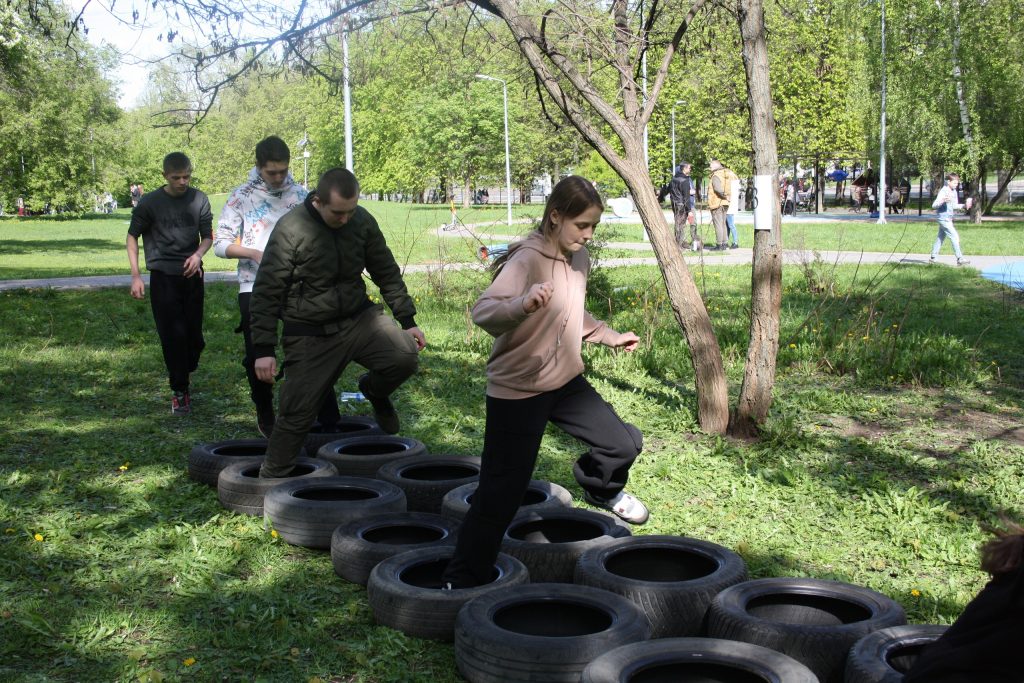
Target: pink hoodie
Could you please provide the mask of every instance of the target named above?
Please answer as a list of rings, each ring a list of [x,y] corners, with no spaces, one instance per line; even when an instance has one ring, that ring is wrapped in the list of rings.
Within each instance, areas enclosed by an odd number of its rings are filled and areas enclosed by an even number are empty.
[[[569,262],[556,246],[538,231],[533,231],[524,240],[510,244],[506,263],[496,278],[475,303],[472,313],[473,322],[496,338],[487,367],[487,395],[503,399],[521,399],[560,388],[585,370],[581,353],[582,340],[612,346],[620,334],[585,311],[586,283],[590,265],[586,248],[574,253]],[[526,294],[532,285],[547,281],[553,284],[553,293],[547,305],[531,314],[525,313],[523,306]]]

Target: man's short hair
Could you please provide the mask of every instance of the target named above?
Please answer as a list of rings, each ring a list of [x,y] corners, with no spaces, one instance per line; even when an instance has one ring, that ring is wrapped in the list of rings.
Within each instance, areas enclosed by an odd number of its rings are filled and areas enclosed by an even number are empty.
[[[958,180],[959,182],[960,178],[959,175],[955,173],[950,173],[946,175],[946,179],[947,181],[952,180]]]
[[[163,160],[163,173],[170,173],[176,171],[180,171],[192,168],[192,164],[188,156],[181,152],[173,152],[166,155]]]
[[[339,167],[335,167],[323,173],[318,182],[316,192],[321,201],[330,203],[330,196],[334,193],[345,199],[358,198],[360,186],[355,176],[350,170]]]
[[[270,162],[290,163],[290,149],[284,141],[276,136],[270,136],[258,142],[255,148],[256,164],[260,169]]]

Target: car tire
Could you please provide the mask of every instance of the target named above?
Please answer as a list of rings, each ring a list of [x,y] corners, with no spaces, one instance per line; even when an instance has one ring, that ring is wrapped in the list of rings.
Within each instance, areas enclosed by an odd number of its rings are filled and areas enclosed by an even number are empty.
[[[196,444],[190,452],[188,462],[188,471],[189,477],[196,481],[213,487],[217,487],[217,479],[220,471],[229,465],[238,462],[243,458],[259,459],[261,461],[265,455],[267,444],[267,439],[238,439]],[[306,451],[302,450],[299,456],[306,456]]]
[[[352,521],[337,527],[331,538],[331,552],[332,562],[336,575],[348,581],[365,586],[373,568],[382,561],[404,552],[426,548],[454,546],[458,522],[440,515],[407,511],[397,513],[383,514]]]
[[[454,488],[478,480],[480,471],[480,458],[476,456],[430,455],[425,457],[417,456],[402,458],[384,465],[379,469],[377,477],[395,484],[406,492],[409,511],[440,513],[443,497]]]
[[[367,598],[376,622],[415,637],[434,640],[452,641],[456,618],[463,606],[474,599],[504,587],[514,591],[529,581],[528,571],[522,563],[507,555],[499,553],[495,563],[495,578],[491,583],[470,588],[443,590],[441,582],[442,575],[454,552],[454,547],[437,547],[407,551],[383,560],[372,569],[367,584]]]
[[[373,418],[365,416],[342,415],[336,424],[326,428],[317,423],[308,431],[304,444],[305,448],[308,453],[316,454],[322,446],[332,441],[359,436],[379,435],[384,433]]]
[[[581,683],[627,683],[631,681],[686,681],[750,683],[818,683],[817,677],[805,666],[787,655],[753,644],[709,638],[688,637],[651,640],[624,645],[603,654],[588,664],[582,674]]]
[[[223,469],[218,476],[218,498],[224,508],[243,514],[263,517],[263,502],[267,491],[276,485],[299,478],[308,478],[336,476],[337,472],[332,464],[318,459],[301,457],[296,460],[293,472],[290,476],[277,478],[259,478],[259,471],[263,460],[235,463]]]
[[[604,589],[622,595],[636,604],[646,615],[652,624],[652,638],[695,636],[702,635],[704,618],[709,604],[720,590],[747,580],[747,571],[743,559],[733,551],[710,542],[678,536],[632,536],[616,539],[582,553],[575,567],[574,582]]]
[[[329,442],[323,445],[317,452],[317,457],[333,463],[341,475],[374,477],[382,466],[394,460],[409,457],[427,455],[427,449],[423,443],[415,439],[383,434],[375,434],[350,437]]]
[[[846,663],[844,683],[902,683],[904,674],[908,672],[923,649],[936,641],[950,627],[942,625],[904,625],[881,629],[861,638],[850,650]]]
[[[521,512],[514,517],[507,530],[502,545],[502,550],[523,562],[530,571],[531,581],[537,583],[573,583],[575,564],[584,551],[607,544],[615,539],[632,535],[629,527],[617,518],[597,511],[574,508],[554,508],[546,510]]]
[[[573,682],[580,680],[582,672],[591,661],[613,648],[648,639],[651,627],[638,607],[621,596],[594,587],[560,584],[531,584],[492,591],[467,603],[458,615],[455,631],[455,657],[458,670],[470,683]]]
[[[904,608],[890,598],[867,588],[840,582],[805,578],[769,578],[744,582],[724,589],[712,601],[707,613],[707,636],[753,643],[784,653],[803,663],[815,673],[822,683],[842,683],[846,658],[850,649],[861,637],[883,628],[906,624]]]
[[[539,480],[531,480],[518,511],[534,511],[546,509],[572,507],[572,495],[568,490],[557,484]],[[471,482],[451,490],[443,497],[442,502],[441,514],[459,520],[463,520],[469,510],[473,496],[478,486],[478,482]]]
[[[333,533],[338,526],[370,515],[404,511],[406,504],[405,495],[398,487],[383,481],[362,477],[333,476],[300,479],[282,483],[269,489],[264,499],[264,516],[281,538],[292,545],[324,549],[330,548]]]

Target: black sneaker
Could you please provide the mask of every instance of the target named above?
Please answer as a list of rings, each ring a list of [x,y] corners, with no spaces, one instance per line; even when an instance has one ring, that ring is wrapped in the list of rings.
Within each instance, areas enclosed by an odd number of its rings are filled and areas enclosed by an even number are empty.
[[[263,437],[269,439],[272,433],[276,420],[274,411],[272,406],[268,408],[263,408],[257,407],[257,430]]]
[[[730,249],[735,249],[739,248],[739,247],[738,243],[734,243],[729,246]]]
[[[377,397],[371,394],[368,390],[368,374],[363,374],[358,381],[358,386],[360,391],[373,407],[374,411],[374,417],[379,427],[388,434],[394,434],[398,433],[400,426],[399,417],[389,397]]]
[[[191,404],[189,392],[179,392],[175,391],[172,396],[172,402],[171,411],[173,415],[188,415],[191,411]]]

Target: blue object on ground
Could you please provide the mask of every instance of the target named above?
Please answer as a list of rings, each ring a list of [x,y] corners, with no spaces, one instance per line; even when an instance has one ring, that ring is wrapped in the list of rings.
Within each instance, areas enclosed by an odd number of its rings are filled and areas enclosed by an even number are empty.
[[[478,250],[478,257],[482,260],[489,261],[505,254],[508,249],[508,244],[495,244],[493,245],[483,245]]]
[[[1024,261],[1016,261],[994,266],[984,269],[981,273],[982,277],[989,279],[1015,289],[1024,290]]]

